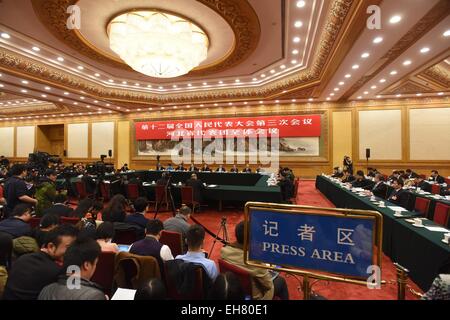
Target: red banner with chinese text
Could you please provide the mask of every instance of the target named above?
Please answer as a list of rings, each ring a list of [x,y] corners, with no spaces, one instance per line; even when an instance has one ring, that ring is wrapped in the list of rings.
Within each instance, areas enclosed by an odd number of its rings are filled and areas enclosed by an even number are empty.
[[[216,119],[160,121],[139,122],[135,122],[136,134],[136,140],[152,140],[177,138],[228,137],[249,137],[278,135],[280,137],[318,137],[321,133],[321,115],[300,115],[298,116],[275,116],[253,117],[228,118]]]

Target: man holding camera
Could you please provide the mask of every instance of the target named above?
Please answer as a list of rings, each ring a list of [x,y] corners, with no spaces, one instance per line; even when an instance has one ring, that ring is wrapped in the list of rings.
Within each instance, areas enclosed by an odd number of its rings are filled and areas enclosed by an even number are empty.
[[[55,184],[57,177],[56,171],[50,169],[46,169],[45,177],[41,178],[39,185],[37,186],[37,190],[35,196],[39,203],[36,206],[36,216],[42,216],[44,210],[51,207],[55,199],[57,194],[56,189],[56,184]]]

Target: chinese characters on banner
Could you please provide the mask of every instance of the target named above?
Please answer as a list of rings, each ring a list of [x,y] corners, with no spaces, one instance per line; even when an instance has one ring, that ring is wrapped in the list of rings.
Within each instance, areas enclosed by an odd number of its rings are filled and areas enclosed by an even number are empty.
[[[268,136],[277,135],[280,137],[319,137],[321,134],[321,115],[301,115],[297,116],[277,116],[257,117],[235,118],[205,119],[201,120],[185,120],[165,121],[135,122],[137,140],[150,140],[180,138],[225,137],[234,137],[238,138],[247,137]]]
[[[295,214],[278,212],[267,209],[251,209],[249,213],[249,259],[260,262],[275,265],[281,265],[332,273],[338,275],[357,277],[367,277],[367,268],[373,264],[375,220],[370,218],[366,219],[341,216],[302,214]]]

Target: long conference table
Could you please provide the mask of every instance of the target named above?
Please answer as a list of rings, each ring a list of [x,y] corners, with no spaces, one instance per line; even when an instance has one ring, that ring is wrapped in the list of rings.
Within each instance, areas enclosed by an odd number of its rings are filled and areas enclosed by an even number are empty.
[[[199,180],[207,185],[202,194],[206,203],[217,203],[220,211],[224,202],[243,203],[250,201],[269,202],[278,203],[282,202],[281,188],[278,185],[268,186],[267,182],[270,176],[265,174],[256,173],[202,172],[195,172]],[[146,170],[140,170],[121,173],[122,176],[126,176],[128,181],[137,178],[142,182],[142,188],[145,196],[149,199],[154,199],[155,182],[161,178],[163,172],[168,171]],[[185,171],[170,171],[172,187],[171,188],[175,203],[181,203],[181,185],[185,183],[190,177],[193,172]],[[114,176],[106,176],[105,179],[112,179]]]
[[[369,197],[363,197],[345,188],[339,184],[324,176],[317,176],[316,181],[316,188],[330,200],[336,207],[341,208],[372,210],[380,212],[383,216],[383,252],[394,262],[398,263],[409,270],[410,277],[421,289],[425,291],[429,289],[434,279],[438,274],[438,270],[450,256],[450,245],[443,242],[444,232],[439,232],[431,231],[423,227],[417,227],[408,222],[406,218],[410,218],[419,217],[418,213],[410,211],[401,212],[406,217],[397,217],[393,215],[396,213],[387,206],[397,206],[381,198],[374,199],[378,202],[371,201]],[[423,225],[428,226],[440,226],[431,221],[423,218]],[[385,208],[378,205],[379,201],[385,201]]]

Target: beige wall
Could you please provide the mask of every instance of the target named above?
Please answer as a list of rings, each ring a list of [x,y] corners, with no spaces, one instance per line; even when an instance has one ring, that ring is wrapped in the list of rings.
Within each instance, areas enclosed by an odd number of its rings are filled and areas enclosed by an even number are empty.
[[[28,158],[29,154],[34,152],[35,148],[35,126],[21,126],[16,128],[16,156],[21,157]]]
[[[332,124],[333,132],[332,130],[333,150],[333,167],[337,166],[342,167],[342,162],[345,155],[347,155],[353,158],[352,151],[352,111],[344,111],[342,112],[333,112],[332,119],[333,123]]]
[[[130,121],[118,121],[117,128],[117,138],[118,150],[116,167],[120,168],[126,163],[130,165],[130,128]]]
[[[6,157],[14,157],[14,127],[1,127],[0,130],[1,143],[0,144],[0,155],[2,155]]]
[[[92,143],[91,144],[91,158],[100,158],[100,155],[108,155],[108,151],[111,150],[114,154],[114,140],[115,122],[98,122],[92,123],[91,138]]]
[[[68,158],[88,158],[88,143],[89,123],[81,123],[79,124],[68,124],[67,131],[67,154]]]

